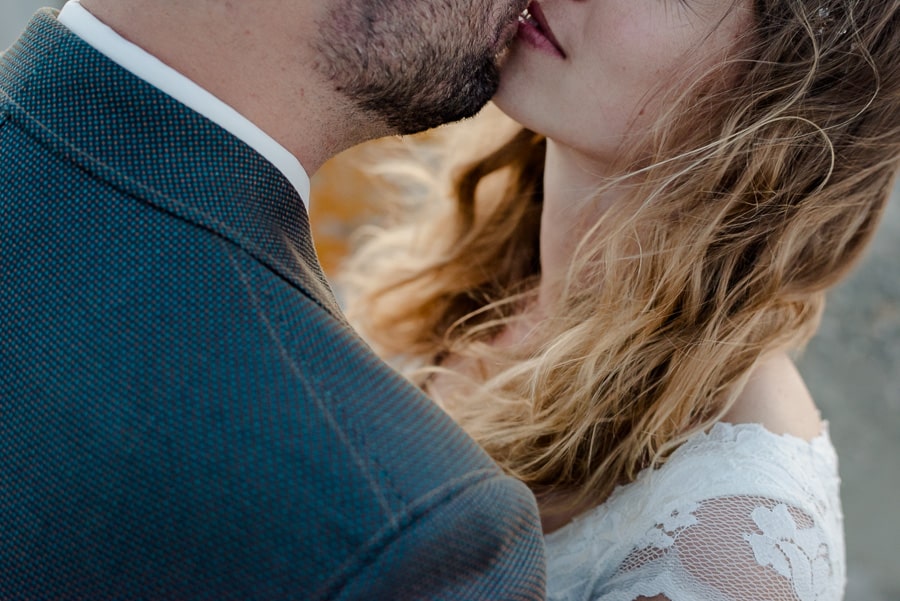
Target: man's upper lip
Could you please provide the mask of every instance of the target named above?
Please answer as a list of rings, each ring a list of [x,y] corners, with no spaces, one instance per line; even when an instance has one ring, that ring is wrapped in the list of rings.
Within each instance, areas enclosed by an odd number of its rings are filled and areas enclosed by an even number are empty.
[[[537,0],[532,0],[529,4],[527,8],[528,11],[534,19],[540,25],[542,32],[553,44],[565,58],[566,53],[554,35],[550,27],[539,3]]]

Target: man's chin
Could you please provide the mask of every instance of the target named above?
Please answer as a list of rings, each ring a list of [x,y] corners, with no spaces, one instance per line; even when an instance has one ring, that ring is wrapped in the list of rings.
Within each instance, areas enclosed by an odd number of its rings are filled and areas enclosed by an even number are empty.
[[[470,70],[465,78],[459,77],[459,85],[446,86],[444,93],[435,92],[434,97],[429,98],[413,97],[405,100],[399,98],[374,100],[360,105],[366,110],[385,122],[393,132],[403,135],[409,135],[475,116],[491,99],[499,88],[500,82],[499,68],[489,60],[474,72]]]

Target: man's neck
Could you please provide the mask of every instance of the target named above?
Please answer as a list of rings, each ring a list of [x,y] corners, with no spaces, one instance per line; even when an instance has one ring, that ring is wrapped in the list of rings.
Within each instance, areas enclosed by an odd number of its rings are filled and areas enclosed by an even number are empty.
[[[122,36],[178,71],[229,105],[290,151],[311,175],[333,155],[359,142],[391,132],[354,108],[316,69],[316,51],[312,42],[317,34],[317,3],[297,2],[289,14],[266,14],[274,10],[269,3],[236,3],[200,0],[189,2],[161,0],[81,0],[82,6]]]

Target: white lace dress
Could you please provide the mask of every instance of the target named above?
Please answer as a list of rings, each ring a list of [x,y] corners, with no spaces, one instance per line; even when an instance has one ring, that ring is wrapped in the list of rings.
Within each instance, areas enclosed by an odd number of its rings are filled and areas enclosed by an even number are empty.
[[[789,436],[776,435],[755,424],[734,425],[719,423],[707,434],[699,434],[680,447],[660,470],[644,470],[635,482],[617,489],[607,501],[547,536],[549,600],[624,601],[661,596],[672,601],[840,601],[845,587],[845,560],[837,459],[827,431],[811,442]]]

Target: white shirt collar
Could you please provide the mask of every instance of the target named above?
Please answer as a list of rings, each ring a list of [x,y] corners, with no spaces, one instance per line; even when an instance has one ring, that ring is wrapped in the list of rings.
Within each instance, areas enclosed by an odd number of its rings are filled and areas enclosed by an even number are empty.
[[[123,38],[81,6],[78,0],[69,0],[58,15],[59,22],[112,61],[218,125],[248,145],[274,165],[294,186],[308,208],[310,191],[310,179],[300,162],[283,146],[235,110],[201,87],[136,45]]]

